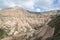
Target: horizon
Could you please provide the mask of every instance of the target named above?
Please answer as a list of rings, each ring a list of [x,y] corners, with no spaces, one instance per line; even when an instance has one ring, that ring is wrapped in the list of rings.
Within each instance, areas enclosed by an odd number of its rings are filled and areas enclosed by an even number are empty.
[[[60,10],[60,0],[36,0],[38,1],[34,0],[0,0],[0,10],[6,8],[8,8],[16,6],[20,7],[26,10],[28,10],[34,12],[42,12],[54,10]]]

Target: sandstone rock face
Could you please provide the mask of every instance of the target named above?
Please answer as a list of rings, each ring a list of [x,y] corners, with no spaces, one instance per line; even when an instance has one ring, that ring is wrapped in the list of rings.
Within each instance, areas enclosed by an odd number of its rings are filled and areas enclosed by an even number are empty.
[[[8,37],[4,38],[2,40],[39,40],[40,39],[40,37],[43,37],[41,40],[45,40],[46,38],[51,37],[53,34],[54,33],[54,28],[50,28],[49,26],[45,26],[45,24],[47,24],[48,21],[52,19],[50,17],[51,17],[51,15],[48,16],[47,14],[46,15],[44,14],[44,15],[36,15],[36,14],[32,14],[22,9],[19,9],[18,7],[17,8],[8,8],[8,9],[5,9],[0,11],[0,28],[3,28],[6,31],[6,33],[8,36],[12,36],[8,38]],[[47,34],[50,36],[47,36]],[[12,37],[13,39],[10,39]],[[46,35],[44,35],[45,33]],[[52,33],[49,33],[52,32]],[[48,33],[46,34],[46,33]],[[49,32],[48,32],[49,31]]]

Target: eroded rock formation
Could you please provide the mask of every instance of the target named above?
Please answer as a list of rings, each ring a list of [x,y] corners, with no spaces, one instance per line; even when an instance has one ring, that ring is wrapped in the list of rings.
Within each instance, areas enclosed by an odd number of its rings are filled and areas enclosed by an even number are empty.
[[[3,39],[1,40],[46,40],[46,38],[51,37],[53,36],[55,28],[52,28],[47,25],[47,23],[52,19],[50,18],[56,14],[56,12],[56,11],[51,12],[51,13],[49,12],[41,15],[37,14],[32,14],[28,12],[25,10],[21,9],[17,7],[13,7],[15,8],[10,8],[4,9],[0,11],[0,28],[4,29],[6,33]],[[52,13],[55,13],[54,15],[50,14]],[[48,15],[48,13],[49,13],[49,14]],[[6,36],[6,34],[7,34],[7,35]],[[10,37],[10,38],[9,39],[9,37]]]

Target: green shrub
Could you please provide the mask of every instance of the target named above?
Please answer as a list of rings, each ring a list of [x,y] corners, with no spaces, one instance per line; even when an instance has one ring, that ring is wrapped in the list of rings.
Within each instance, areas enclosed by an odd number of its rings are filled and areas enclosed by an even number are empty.
[[[4,37],[5,31],[4,29],[0,28],[0,39]]]

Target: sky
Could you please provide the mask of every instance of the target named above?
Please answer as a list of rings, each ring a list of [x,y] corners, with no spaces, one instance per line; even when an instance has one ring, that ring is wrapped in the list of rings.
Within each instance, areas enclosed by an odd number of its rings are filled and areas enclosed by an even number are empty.
[[[11,7],[18,6],[24,9],[35,12],[41,12],[53,10],[60,10],[60,0],[0,0],[0,9],[5,9],[3,8]]]

